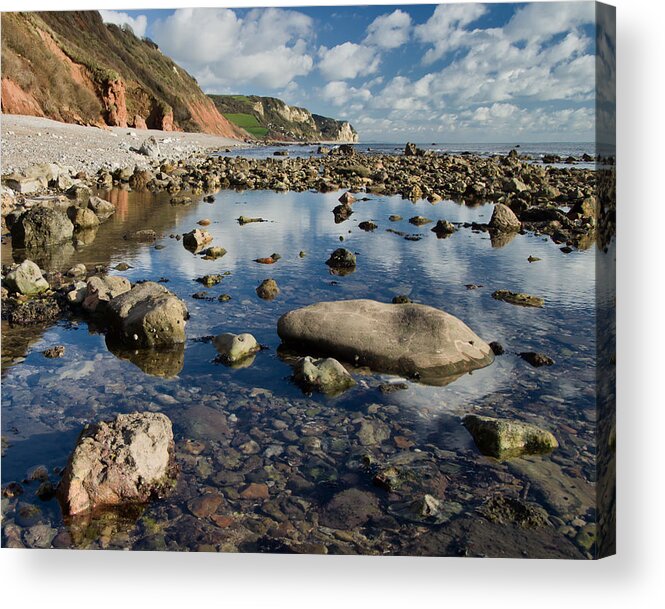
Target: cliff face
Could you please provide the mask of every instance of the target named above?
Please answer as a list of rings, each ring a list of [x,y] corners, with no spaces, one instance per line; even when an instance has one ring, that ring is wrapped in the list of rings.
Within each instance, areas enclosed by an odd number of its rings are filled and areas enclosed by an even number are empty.
[[[2,13],[2,111],[6,113],[27,114],[75,123],[172,130],[199,131],[239,139],[247,138],[247,133],[224,118],[190,75],[162,53],[154,43],[147,39],[140,40],[128,29],[105,23],[97,11],[70,11],[64,12]]]
[[[218,110],[231,121],[248,131],[256,138],[286,141],[315,142],[321,141],[344,142],[358,142],[358,136],[350,123],[312,114],[308,109],[288,105],[280,99],[269,97],[232,95],[210,95]]]
[[[358,136],[350,123],[345,121],[340,121],[317,115],[313,115],[313,119],[318,129],[322,135],[322,139],[326,141],[353,142],[358,142]]]

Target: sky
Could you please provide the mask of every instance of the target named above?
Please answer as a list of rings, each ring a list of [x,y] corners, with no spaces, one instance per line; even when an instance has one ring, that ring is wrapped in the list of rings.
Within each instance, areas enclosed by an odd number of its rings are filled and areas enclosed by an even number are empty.
[[[137,36],[147,36],[195,78],[206,93],[261,95],[275,96],[315,113],[350,121],[364,142],[482,143],[493,142],[588,142],[594,140],[595,74],[595,11],[593,2],[357,6],[244,9],[213,8],[165,10],[100,11],[105,21],[130,25]]]

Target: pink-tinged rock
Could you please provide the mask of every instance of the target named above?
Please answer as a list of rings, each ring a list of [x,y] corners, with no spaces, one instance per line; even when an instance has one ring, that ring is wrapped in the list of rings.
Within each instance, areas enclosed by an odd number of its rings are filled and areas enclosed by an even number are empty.
[[[172,426],[169,418],[162,414],[148,412],[118,415],[114,420],[87,425],[80,435],[57,490],[57,494],[66,515],[81,514],[100,507],[116,506],[129,503],[143,503],[171,488],[176,472]]]

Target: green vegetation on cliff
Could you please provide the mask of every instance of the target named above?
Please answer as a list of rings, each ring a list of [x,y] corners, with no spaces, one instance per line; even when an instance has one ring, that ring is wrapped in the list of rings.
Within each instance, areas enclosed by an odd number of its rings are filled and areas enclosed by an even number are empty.
[[[224,113],[225,117],[234,124],[240,127],[255,137],[260,139],[265,137],[269,132],[268,128],[262,126],[258,120],[257,117],[251,114],[241,113]]]

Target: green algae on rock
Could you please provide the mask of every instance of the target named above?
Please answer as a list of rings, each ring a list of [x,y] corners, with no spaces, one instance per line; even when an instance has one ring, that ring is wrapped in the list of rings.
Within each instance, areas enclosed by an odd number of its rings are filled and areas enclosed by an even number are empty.
[[[558,443],[553,434],[534,425],[511,420],[475,415],[467,415],[463,420],[464,425],[470,433],[479,449],[483,454],[501,459],[520,456],[522,454],[535,454],[549,452],[558,447]]]
[[[518,293],[507,290],[498,290],[492,293],[492,298],[516,305],[520,306],[540,308],[544,306],[544,299],[540,297],[535,296],[524,293]]]

